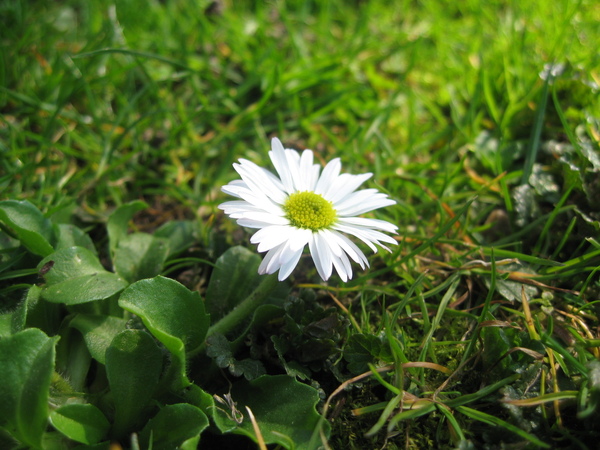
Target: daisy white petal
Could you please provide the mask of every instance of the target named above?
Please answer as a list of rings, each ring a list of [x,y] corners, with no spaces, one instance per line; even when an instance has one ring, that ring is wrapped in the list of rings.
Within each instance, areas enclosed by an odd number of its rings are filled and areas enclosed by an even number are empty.
[[[349,277],[344,267],[339,258],[333,258],[332,262],[335,269],[338,275],[343,282],[347,282],[347,281]],[[350,273],[350,277],[351,279],[351,275]]]
[[[350,262],[346,254],[342,252],[339,257],[332,258],[332,261],[337,273],[343,282],[346,282],[347,280],[352,278],[352,270]]]
[[[263,261],[259,267],[259,271],[264,262],[265,264],[264,269],[266,273],[271,274],[278,270],[284,265],[288,264],[295,259],[297,252],[292,251],[289,249],[288,242],[285,242],[270,250],[265,258],[266,261]]]
[[[314,190],[313,181],[313,152],[310,150],[305,150],[302,154],[299,163],[299,169],[295,177],[295,185],[297,190],[302,191]]]
[[[312,230],[306,229],[291,228],[294,229],[293,234],[289,242],[290,248],[294,251],[298,249],[302,250],[312,239],[313,234]]]
[[[302,254],[302,248],[294,251],[289,248],[287,241],[268,251],[267,254],[261,263],[258,270],[259,274],[270,274],[280,270],[277,278],[281,281],[288,277],[297,264]]]
[[[353,217],[340,218],[339,222],[345,224],[356,225],[367,228],[374,228],[393,233],[397,231],[397,226],[386,221],[371,218]]]
[[[229,194],[242,199],[250,204],[260,207],[263,210],[276,214],[281,212],[281,208],[271,200],[259,191],[254,191],[247,187],[246,186],[229,184],[221,189]]]
[[[252,228],[261,228],[275,224],[278,224],[274,220],[270,220],[269,217],[264,217],[266,218],[262,220],[249,218],[236,218],[237,224],[243,227]]]
[[[258,207],[253,205],[245,201],[239,200],[241,201],[231,201],[225,202],[217,206],[219,209],[223,210],[225,214],[230,215],[240,212],[252,211],[256,211],[258,212],[263,210]]]
[[[281,247],[285,244],[283,244],[278,247],[276,247],[268,251],[266,255],[259,266],[258,271],[259,274],[269,274],[274,273],[280,267],[272,264],[273,260],[277,261],[281,250]]]
[[[344,267],[348,279],[351,279],[353,275],[352,266],[347,254],[343,253],[340,257],[340,259]]]
[[[366,189],[360,191],[354,192],[336,204],[336,210],[339,216],[353,216],[374,210],[386,206],[390,206],[396,203],[394,200],[390,199],[384,194],[380,193],[374,189]]]
[[[339,257],[343,252],[342,248],[338,242],[334,237],[332,231],[327,229],[319,230],[319,235],[327,242],[334,256]]]
[[[339,247],[357,263],[361,266],[362,269],[369,266],[368,260],[364,254],[352,241],[342,234],[334,230],[327,230],[327,239],[334,241],[339,245]]]
[[[289,223],[285,217],[272,214],[268,212],[262,212],[248,211],[240,214],[241,218],[254,220],[261,221],[275,225],[285,225]]]
[[[265,252],[286,242],[289,240],[294,231],[293,228],[286,225],[271,225],[260,229],[251,237],[250,242],[254,244],[258,244],[257,250],[260,252]]]
[[[301,187],[302,183],[300,171],[300,156],[298,152],[294,150],[290,149],[285,149],[285,154],[287,166],[291,174],[292,178],[293,187],[293,191],[287,193],[291,193],[295,191],[302,191]]]
[[[375,254],[377,251],[377,247],[373,244],[373,240],[367,237],[360,228],[341,225],[335,225],[335,229],[344,233],[350,234],[358,238],[370,247]]]
[[[341,168],[341,163],[339,158],[335,158],[328,163],[323,170],[314,190],[315,194],[324,195],[335,182],[335,181],[339,175]]]
[[[330,189],[328,193],[324,195],[327,199],[335,203],[343,200],[346,196],[354,191],[363,183],[371,177],[371,173],[360,175],[341,174],[338,178],[332,189]]]
[[[272,151],[269,152],[269,155],[285,189],[288,193],[293,192],[293,180],[291,171],[287,161],[286,152],[279,139],[273,138],[271,143],[272,145]]]
[[[303,247],[299,248],[295,248],[295,249],[291,247],[291,241],[287,241],[283,246],[283,248],[280,254],[278,262],[279,266],[281,267],[290,263],[291,261],[298,260],[299,256],[296,255],[301,254]]]
[[[239,194],[239,190],[242,189],[248,189],[246,183],[241,180],[235,180],[226,185],[221,188],[222,192],[235,197],[242,198]]]
[[[373,244],[377,244],[388,251],[392,251],[390,249],[381,243],[381,241],[395,245],[396,241],[392,238],[378,231],[356,226],[336,224],[334,229],[352,235],[358,238],[370,247],[375,254],[377,251],[377,247]]]
[[[331,239],[335,240],[342,249],[356,263],[360,265],[361,269],[364,269],[365,267],[369,267],[369,261],[361,249],[359,249],[355,243],[351,241],[348,237],[334,230],[331,230]]]
[[[321,230],[319,233],[331,251],[331,258],[333,265],[341,279],[345,282],[352,277],[352,271],[348,257],[336,239],[332,237],[333,233],[328,230]]]
[[[331,250],[327,244],[327,241],[324,241],[319,233],[314,233],[313,238],[309,243],[310,252],[318,272],[322,279],[326,281],[331,276],[332,270],[332,257]]]
[[[255,194],[261,193],[278,203],[284,203],[286,196],[281,182],[276,183],[277,179],[274,177],[265,176],[265,172],[262,168],[247,160],[240,159],[240,164],[234,164],[235,170],[239,173],[243,180]]]
[[[292,256],[288,261],[281,265],[278,276],[278,280],[282,281],[286,279],[297,265],[299,261],[303,251],[303,247],[295,251]]]

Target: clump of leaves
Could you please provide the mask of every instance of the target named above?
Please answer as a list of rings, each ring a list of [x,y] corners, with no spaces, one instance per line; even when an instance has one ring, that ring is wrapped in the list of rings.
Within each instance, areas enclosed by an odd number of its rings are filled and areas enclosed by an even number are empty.
[[[342,341],[345,337],[348,320],[334,308],[325,308],[316,302],[314,291],[304,291],[303,296],[291,296],[283,306],[285,311],[283,319],[284,324],[279,333],[270,337],[279,360],[288,374],[295,375],[303,379],[310,378],[313,373],[323,369],[325,363],[329,361],[326,367],[331,367],[332,360],[340,355]]]
[[[329,433],[316,410],[319,391],[286,375],[268,375],[257,359],[235,360],[234,350],[250,332],[271,318],[285,316],[281,299],[287,298],[287,287],[247,269],[257,256],[242,248],[232,247],[218,259],[210,279],[205,299],[175,280],[161,275],[168,266],[181,263],[180,253],[195,240],[192,223],[171,223],[152,234],[128,231],[128,224],[135,213],[146,206],[141,202],[128,203],[115,210],[107,220],[108,249],[100,253],[86,233],[74,225],[53,222],[28,201],[0,201],[1,246],[0,273],[3,280],[25,280],[2,290],[13,296],[13,304],[5,306],[0,318],[0,411],[1,445],[11,447],[10,440],[32,448],[47,448],[48,442],[64,446],[78,443],[108,450],[112,441],[145,448],[194,448],[212,423],[214,433],[239,434],[290,448],[308,448],[316,428]],[[249,381],[233,379],[228,393],[206,391],[206,386],[224,385],[220,372],[209,365],[199,369],[203,376],[198,376],[198,363],[206,353],[213,357],[219,367],[228,367],[234,376],[244,375]],[[251,286],[254,290],[224,290],[234,278],[238,286]],[[99,258],[98,253],[108,254],[107,268]]]

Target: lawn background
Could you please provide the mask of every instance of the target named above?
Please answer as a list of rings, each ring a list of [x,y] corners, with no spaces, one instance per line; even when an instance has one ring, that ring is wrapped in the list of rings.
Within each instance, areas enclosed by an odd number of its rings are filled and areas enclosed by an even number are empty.
[[[598,309],[600,253],[599,67],[600,10],[594,1],[461,1],[273,1],[265,2],[133,1],[0,2],[0,199],[29,200],[55,222],[73,222],[89,231],[100,247],[106,244],[101,228],[114,208],[140,198],[151,206],[135,218],[134,229],[151,232],[171,219],[195,219],[198,254],[212,262],[233,244],[247,244],[248,236],[219,213],[215,206],[225,199],[219,188],[237,176],[230,165],[241,156],[268,167],[269,137],[278,136],[287,147],[313,149],[322,162],[339,156],[347,173],[374,172],[370,185],[383,190],[399,203],[374,216],[399,225],[398,250],[371,258],[372,268],[346,285],[332,278],[326,290],[307,261],[291,280],[296,289],[313,290],[322,305],[335,305],[332,294],[353,326],[337,342],[337,369],[314,378],[326,398],[342,382],[369,366],[351,367],[354,333],[384,349],[370,352],[374,365],[393,367],[381,380],[353,384],[334,408],[331,447],[369,448],[435,445],[493,445],[500,439],[508,443],[533,441],[504,429],[506,422],[553,446],[593,446],[598,438],[597,413],[580,414],[598,402]],[[7,310],[23,295],[18,278],[4,277],[2,286]],[[436,398],[442,406],[399,412],[398,404],[413,401],[402,390],[416,398]],[[503,387],[467,407],[454,400],[504,381]],[[402,362],[432,363],[450,369],[452,376],[420,366],[405,372]],[[553,393],[529,408],[499,403],[500,398],[520,401]]]

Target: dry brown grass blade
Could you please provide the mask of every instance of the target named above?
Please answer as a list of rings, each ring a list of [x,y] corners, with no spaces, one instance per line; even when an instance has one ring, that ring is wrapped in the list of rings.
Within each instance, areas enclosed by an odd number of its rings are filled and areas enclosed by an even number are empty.
[[[257,441],[258,446],[260,450],[267,450],[267,446],[266,445],[260,429],[257,422],[255,417],[251,409],[247,406],[246,405],[246,409],[248,413]]]

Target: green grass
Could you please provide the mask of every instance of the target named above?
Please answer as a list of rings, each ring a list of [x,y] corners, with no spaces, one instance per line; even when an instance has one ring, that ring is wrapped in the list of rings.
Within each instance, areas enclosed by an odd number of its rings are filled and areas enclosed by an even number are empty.
[[[389,365],[390,369],[351,383],[332,400],[327,416],[332,425],[330,448],[421,448],[434,442],[437,448],[510,445],[592,448],[598,440],[598,370],[594,363],[599,357],[600,173],[600,59],[596,43],[600,36],[600,10],[593,0],[544,2],[414,1],[339,1],[199,2],[193,1],[69,2],[0,1],[0,199],[29,200],[56,223],[73,222],[92,234],[101,254],[106,253],[106,236],[101,227],[115,207],[143,198],[152,207],[134,221],[137,230],[153,231],[163,223],[182,218],[194,219],[198,232],[193,255],[168,276],[199,269],[194,285],[204,294],[206,272],[226,248],[249,240],[215,208],[225,198],[218,189],[237,176],[230,165],[241,156],[268,167],[269,137],[278,136],[287,147],[312,148],[323,162],[339,156],[347,173],[374,172],[372,184],[399,202],[375,215],[400,226],[398,249],[371,257],[372,268],[345,284],[334,278],[325,286],[307,264],[291,278],[296,295],[310,291],[321,305],[334,306],[350,325],[307,383],[320,387],[325,399],[342,383],[372,368]],[[32,282],[25,267],[0,278],[0,287],[8,305],[18,301]],[[548,83],[539,76],[547,64],[564,64],[562,73]],[[545,395],[539,405],[527,406],[509,403]]]

